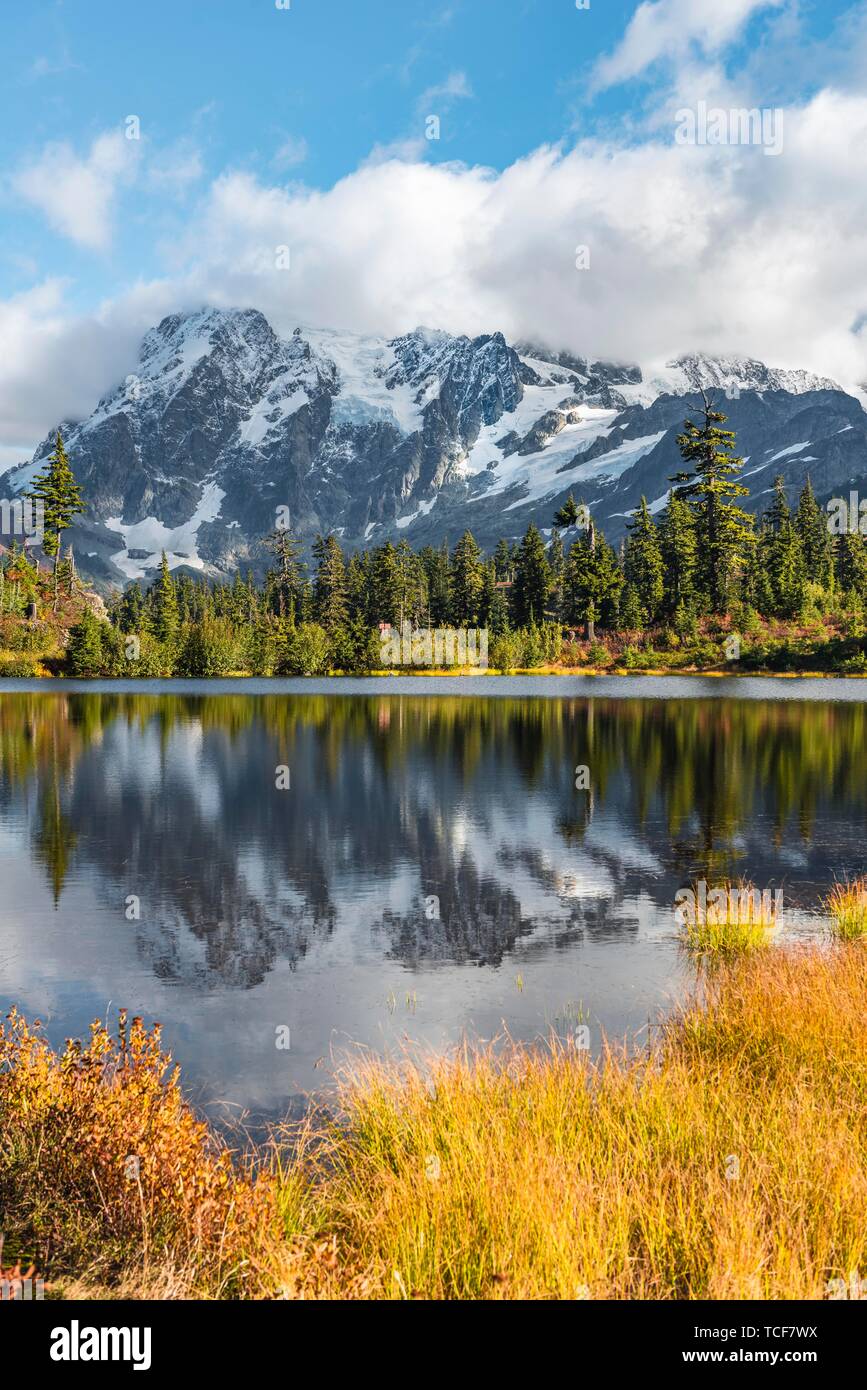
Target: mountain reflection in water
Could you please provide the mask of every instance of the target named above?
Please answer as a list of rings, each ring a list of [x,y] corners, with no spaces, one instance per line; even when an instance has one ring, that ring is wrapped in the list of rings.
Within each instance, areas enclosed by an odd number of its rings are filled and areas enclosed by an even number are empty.
[[[682,990],[691,972],[674,939],[673,894],[692,880],[746,878],[763,887],[782,887],[795,926],[834,878],[863,870],[867,709],[863,703],[722,699],[523,698],[408,694],[88,694],[50,691],[0,695],[0,1002],[46,1018],[50,1035],[59,1041],[121,1005],[163,1022],[167,1039],[202,1098],[277,1113],[300,1091],[327,1085],[333,1054],[357,1043],[392,1049],[406,1037],[439,1047],[463,1035],[536,1037],[578,1015],[590,1018],[592,1039],[641,1028]],[[590,790],[576,790],[575,769],[590,768]],[[288,1052],[274,1046],[277,1028],[292,1030]],[[289,789],[277,787],[280,766],[289,768]]]

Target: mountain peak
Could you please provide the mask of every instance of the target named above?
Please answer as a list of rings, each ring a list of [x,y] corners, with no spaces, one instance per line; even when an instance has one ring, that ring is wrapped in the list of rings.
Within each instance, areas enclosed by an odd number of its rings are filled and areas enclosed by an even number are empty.
[[[672,385],[681,386],[685,383],[690,389],[755,390],[784,390],[796,395],[815,390],[841,390],[840,386],[831,379],[821,377],[802,369],[787,369],[770,367],[755,358],[731,356],[717,356],[701,352],[682,355],[666,363],[666,370],[672,373]]]
[[[275,509],[288,506],[293,528],[307,545],[318,532],[336,532],[348,548],[406,538],[415,545],[436,544],[468,527],[487,548],[502,535],[517,540],[531,520],[545,530],[556,507],[570,492],[590,505],[613,540],[643,492],[658,510],[679,461],[676,440],[698,384],[732,392],[729,414],[757,503],[771,466],[795,483],[809,469],[818,490],[860,475],[867,437],[867,419],[858,401],[811,373],[769,368],[755,359],[688,353],[669,361],[659,374],[645,379],[638,367],[508,342],[500,330],[469,337],[423,326],[393,338],[298,326],[283,337],[257,309],[204,306],[167,316],[144,336],[136,370],[105,396],[85,421],[67,427],[65,437],[89,510],[72,535],[81,570],[104,588],[151,574],[164,550],[170,562],[224,577],[240,566],[265,567],[264,537],[275,527]],[[15,490],[24,489],[53,446],[54,430],[29,463],[9,477]]]

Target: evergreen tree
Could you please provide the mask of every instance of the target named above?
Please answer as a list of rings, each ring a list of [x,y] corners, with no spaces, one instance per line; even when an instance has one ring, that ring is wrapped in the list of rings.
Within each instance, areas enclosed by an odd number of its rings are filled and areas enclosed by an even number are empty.
[[[696,600],[695,586],[697,562],[697,545],[694,519],[690,505],[672,489],[661,518],[660,535],[660,548],[664,570],[663,578],[666,610],[671,614],[680,607],[689,607]]]
[[[424,566],[419,557],[415,554],[407,541],[402,540],[395,549],[395,571],[396,597],[400,624],[406,622],[419,627],[427,617],[428,607],[427,581]]]
[[[317,562],[317,569],[314,581],[314,612],[316,621],[330,631],[343,627],[348,621],[346,566],[341,548],[336,538],[332,534],[325,538],[319,535],[313,545],[313,555]]]
[[[626,581],[622,593],[619,612],[620,626],[623,630],[632,631],[642,628],[644,621],[644,613],[638,592],[633,583]]]
[[[734,433],[719,428],[727,417],[714,409],[703,391],[703,420],[700,425],[688,419],[677,441],[683,460],[691,467],[671,479],[679,484],[678,494],[689,501],[695,516],[698,545],[697,575],[699,588],[711,612],[718,614],[724,613],[733,597],[736,584],[748,563],[752,542],[752,521],[735,500],[748,494],[748,489],[736,481],[744,461],[734,455]]]
[[[560,531],[555,527],[548,551],[548,556],[551,578],[551,588],[550,601],[553,614],[559,621],[562,611],[562,593],[565,565],[565,557],[563,541]]]
[[[346,584],[347,604],[351,621],[362,620],[367,624],[373,623],[373,615],[370,609],[370,578],[372,567],[371,555],[367,552],[351,555],[346,567]]]
[[[163,551],[157,577],[153,591],[153,631],[161,642],[171,642],[177,633],[179,618],[178,602],[175,584],[171,576],[165,551]]]
[[[104,674],[103,630],[104,626],[89,608],[83,612],[80,620],[70,631],[66,656],[69,670],[73,678],[84,679],[92,678]]]
[[[269,606],[274,613],[287,620],[290,626],[302,620],[307,586],[303,570],[297,558],[300,551],[300,545],[287,528],[278,527],[264,539],[264,547],[275,556],[276,564],[268,573],[266,580],[266,593]]]
[[[566,501],[557,511],[554,516],[553,523],[554,527],[560,529],[567,529],[578,524],[579,516],[579,509],[571,492]]]
[[[75,517],[83,511],[83,502],[80,490],[73,474],[61,435],[58,430],[53,453],[49,457],[46,467],[35,479],[28,496],[41,504],[43,511],[44,536],[42,544],[46,554],[53,559],[54,583],[54,611],[57,610],[59,599],[59,567],[63,532],[68,529]]]
[[[437,549],[427,545],[422,551],[420,557],[425,570],[428,601],[428,626],[441,627],[449,622],[451,606],[450,577],[450,561],[447,541],[443,541],[442,545]]]
[[[627,523],[629,533],[624,552],[624,570],[626,581],[634,591],[638,601],[641,618],[639,625],[656,622],[661,611],[664,595],[664,565],[656,526],[647,504],[646,498],[642,496],[640,504],[632,520]]]
[[[865,550],[864,537],[858,532],[848,530],[834,537],[834,555],[836,584],[849,601],[854,600],[861,601],[867,588],[867,554]]]
[[[595,623],[604,619],[613,619],[623,585],[623,575],[614,552],[591,522],[586,535],[575,539],[567,555],[564,579],[564,619],[571,625],[585,624],[587,641],[595,641]]]
[[[521,627],[540,623],[545,620],[552,580],[550,567],[543,539],[537,527],[531,522],[519,547],[512,593],[513,616],[516,624]]]
[[[763,517],[758,546],[760,567],[769,587],[773,614],[792,619],[800,610],[804,599],[805,579],[805,568],[801,541],[793,523],[782,476],[778,476],[774,483],[774,497],[771,507]]]
[[[506,539],[501,539],[496,546],[494,553],[497,582],[511,582],[513,577],[513,561],[511,549],[509,543]]]
[[[827,517],[817,503],[809,475],[799,497],[795,520],[795,529],[801,542],[807,578],[828,592],[833,582],[833,551]]]
[[[481,618],[482,626],[487,627],[492,635],[497,636],[509,629],[509,611],[505,590],[500,586],[502,582],[498,579],[495,559],[491,559],[484,567],[483,603]]]
[[[456,627],[474,626],[478,623],[483,593],[484,575],[480,548],[470,532],[466,531],[456,545],[452,559],[450,579],[451,601],[451,620]]]
[[[370,581],[370,610],[374,622],[387,622],[395,625],[401,622],[400,602],[398,596],[398,562],[395,546],[389,541],[374,551]]]

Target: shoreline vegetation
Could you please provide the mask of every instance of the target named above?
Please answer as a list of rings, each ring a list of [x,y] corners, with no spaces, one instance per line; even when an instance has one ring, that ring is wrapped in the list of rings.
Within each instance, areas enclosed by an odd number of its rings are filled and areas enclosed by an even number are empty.
[[[269,619],[265,637],[247,627],[242,638],[229,620],[178,620],[174,639],[161,639],[146,627],[141,638],[119,625],[117,606],[109,617],[101,600],[77,584],[61,595],[57,612],[52,611],[54,578],[12,550],[0,558],[0,574],[11,575],[24,592],[31,616],[0,610],[0,679],[241,679],[249,677],[375,678],[534,676],[672,676],[818,678],[867,676],[867,626],[863,632],[860,612],[795,621],[759,619],[748,638],[738,633],[735,614],[697,620],[694,638],[682,640],[667,629],[597,634],[593,641],[564,636],[556,623],[506,632],[492,641],[489,665],[381,664],[382,640],[377,630],[365,628],[360,637],[366,656],[335,665],[328,633],[313,622],[293,625]],[[244,650],[262,640],[269,650]],[[184,582],[167,581],[182,591]]]
[[[823,513],[808,478],[792,511],[782,476],[775,480],[768,509],[756,518],[743,510],[744,487],[732,432],[721,428],[726,418],[703,392],[697,421],[687,420],[678,442],[685,470],[672,476],[668,497],[650,506],[644,497],[627,522],[628,535],[617,553],[606,541],[586,504],[568,496],[544,533],[531,523],[520,543],[504,539],[486,556],[468,529],[454,544],[415,550],[404,540],[345,555],[336,534],[318,535],[312,547],[313,573],[301,556],[301,540],[282,526],[265,538],[246,573],[221,583],[171,569],[165,554],[147,587],[135,581],[106,601],[82,586],[62,537],[85,506],[61,437],[30,495],[44,517],[42,552],[51,567],[15,544],[0,555],[0,677],[70,676],[77,679],[500,674],[676,674],[798,676],[867,675],[867,538],[851,517]],[[455,662],[454,651],[465,654],[484,653],[477,665]],[[444,645],[451,653],[445,668],[438,659]]]
[[[447,1055],[355,1056],[337,1068],[333,1092],[301,1122],[278,1126],[269,1142],[234,1153],[187,1105],[158,1031],[120,1014],[116,1037],[97,1021],[86,1044],[70,1043],[60,1055],[15,1011],[0,1030],[0,1202],[7,1260],[36,1265],[49,1297],[481,1299],[819,1299],[842,1296],[867,1263],[867,954],[863,943],[839,938],[826,944],[782,945],[721,955],[699,971],[695,992],[642,1046],[608,1043],[596,1060],[569,1040],[457,1047]],[[845,885],[835,905],[842,913],[867,912],[864,884]]]

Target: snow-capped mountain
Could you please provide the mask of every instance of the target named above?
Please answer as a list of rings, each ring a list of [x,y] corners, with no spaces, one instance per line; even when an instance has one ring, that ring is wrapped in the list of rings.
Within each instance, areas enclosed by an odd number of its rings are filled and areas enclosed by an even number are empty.
[[[282,339],[257,310],[206,310],[170,316],[145,336],[137,368],[101,400],[87,420],[60,422],[89,510],[72,535],[80,568],[103,588],[149,576],[165,550],[171,564],[219,576],[266,563],[262,542],[287,507],[291,526],[309,543],[317,532],[336,531],[348,549],[405,537],[415,545],[455,539],[468,526],[484,546],[522,534],[530,520],[549,531],[554,511],[570,492],[590,505],[609,538],[616,541],[643,492],[658,511],[680,461],[675,440],[701,389],[711,390],[736,431],[752,505],[760,506],[778,471],[795,490],[809,471],[820,498],[867,483],[867,417],[859,401],[825,378],[767,367],[757,360],[684,356],[647,375],[636,365],[599,362],[529,344],[510,346],[499,332],[471,339],[422,328],[392,340],[301,328]],[[8,477],[14,491],[25,488],[52,448],[54,430],[30,461]]]

